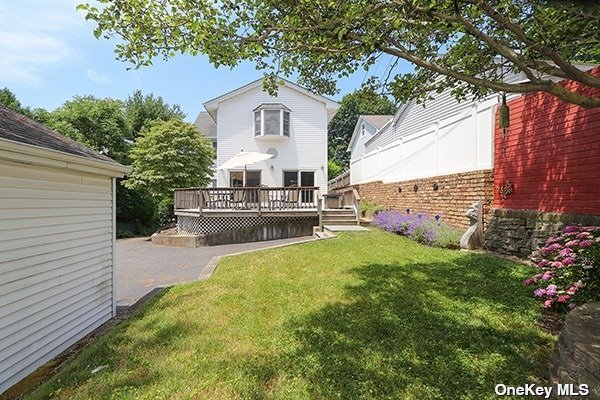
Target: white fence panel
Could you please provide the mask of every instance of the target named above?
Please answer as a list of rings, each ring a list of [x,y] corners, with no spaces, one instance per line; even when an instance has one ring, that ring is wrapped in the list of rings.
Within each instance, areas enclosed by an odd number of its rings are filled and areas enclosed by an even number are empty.
[[[460,114],[438,121],[434,124],[416,133],[402,136],[386,146],[371,151],[352,161],[350,169],[351,184],[379,181],[386,183],[456,173],[492,168],[493,135],[494,113],[497,101],[495,98],[479,104],[475,104],[469,109]]]

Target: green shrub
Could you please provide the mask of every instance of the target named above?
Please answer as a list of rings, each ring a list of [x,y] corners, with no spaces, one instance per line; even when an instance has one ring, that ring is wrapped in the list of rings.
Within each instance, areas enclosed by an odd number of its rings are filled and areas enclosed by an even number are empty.
[[[463,232],[457,229],[443,223],[438,223],[434,245],[437,247],[456,249],[460,248],[460,240],[462,236]]]
[[[157,221],[160,227],[166,226],[174,222],[175,220],[174,207],[174,203],[173,198],[167,198],[160,201],[158,205],[157,212]]]
[[[374,214],[381,211],[385,209],[385,207],[381,205],[375,203],[365,202],[361,202],[360,206],[361,212],[366,213],[368,212]]]
[[[118,221],[131,222],[135,222],[145,224],[150,224],[154,222],[156,211],[156,203],[148,193],[141,189],[134,189],[128,188],[122,185],[119,181],[116,188],[116,217]]]
[[[116,232],[116,237],[117,239],[126,238],[131,238],[136,236],[133,232],[126,230],[120,230]]]

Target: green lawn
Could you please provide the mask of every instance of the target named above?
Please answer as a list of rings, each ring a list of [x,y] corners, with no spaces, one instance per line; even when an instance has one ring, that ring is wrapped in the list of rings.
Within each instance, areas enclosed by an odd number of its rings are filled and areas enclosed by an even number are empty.
[[[210,280],[175,287],[85,350],[28,398],[98,399],[227,399],[231,398],[316,399],[392,398],[399,399],[493,399],[495,383],[516,384],[543,382],[550,350],[555,338],[538,328],[539,309],[521,281],[532,273],[529,267],[486,256],[422,246],[404,238],[379,231],[342,234],[338,238],[226,258]],[[110,366],[94,375],[90,370],[102,365]]]

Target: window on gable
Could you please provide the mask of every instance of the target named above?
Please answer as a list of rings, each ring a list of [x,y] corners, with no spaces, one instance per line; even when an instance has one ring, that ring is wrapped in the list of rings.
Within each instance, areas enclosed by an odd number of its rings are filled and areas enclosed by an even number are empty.
[[[363,122],[361,125],[361,137],[364,136],[364,135],[366,131],[365,125]]]
[[[290,110],[282,104],[264,104],[254,110],[254,136],[290,136]]]

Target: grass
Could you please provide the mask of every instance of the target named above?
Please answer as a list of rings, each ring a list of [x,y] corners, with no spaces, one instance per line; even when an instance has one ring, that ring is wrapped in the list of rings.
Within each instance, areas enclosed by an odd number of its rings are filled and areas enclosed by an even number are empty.
[[[549,351],[555,338],[538,327],[539,308],[520,282],[531,273],[531,268],[493,257],[423,246],[397,235],[375,230],[365,233],[341,234],[339,238],[226,258],[208,281],[176,286],[88,348],[27,398],[32,399],[58,398],[71,399],[219,399],[242,398],[265,399],[385,399],[494,399],[494,385],[501,383],[515,385],[544,382]],[[93,375],[90,371],[103,364],[109,367]]]

